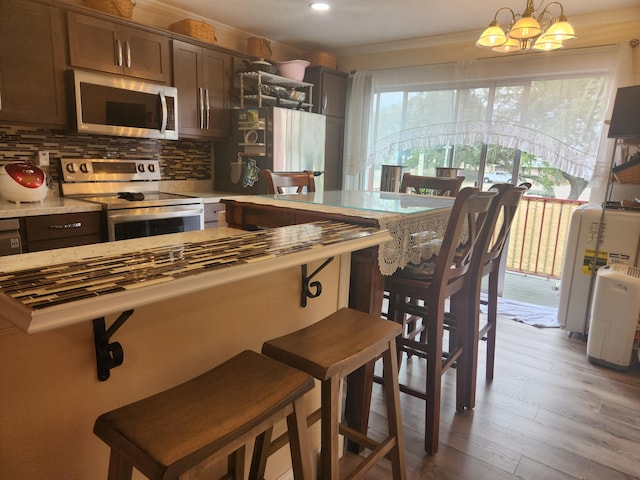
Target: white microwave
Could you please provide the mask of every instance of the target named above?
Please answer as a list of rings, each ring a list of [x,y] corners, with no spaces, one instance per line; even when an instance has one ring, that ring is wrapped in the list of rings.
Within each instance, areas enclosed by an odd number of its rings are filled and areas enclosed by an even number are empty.
[[[178,118],[177,89],[173,87],[141,81],[127,77],[79,70],[72,71],[77,133],[81,133],[178,140]]]

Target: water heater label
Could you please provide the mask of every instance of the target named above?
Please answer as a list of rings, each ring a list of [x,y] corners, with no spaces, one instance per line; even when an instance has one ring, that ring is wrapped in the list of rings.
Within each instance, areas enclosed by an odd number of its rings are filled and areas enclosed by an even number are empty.
[[[607,264],[630,264],[630,255],[623,253],[600,251],[598,253],[598,258],[595,264],[596,269]],[[586,248],[583,260],[582,273],[589,275],[592,273],[594,267],[595,250]]]
[[[596,254],[595,249],[586,249],[584,254],[582,266],[582,273],[586,275],[591,275],[594,270],[602,266],[607,264],[609,253],[605,251],[598,251],[597,260],[596,259]]]

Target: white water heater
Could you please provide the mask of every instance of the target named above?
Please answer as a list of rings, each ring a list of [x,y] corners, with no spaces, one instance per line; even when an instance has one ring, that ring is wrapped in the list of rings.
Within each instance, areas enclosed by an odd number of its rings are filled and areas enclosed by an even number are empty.
[[[640,311],[640,268],[633,267],[628,265],[617,264],[601,267],[597,273],[591,310],[589,334],[587,344],[587,356],[591,362],[622,370],[628,369],[632,360],[634,343],[636,332],[639,327]]]
[[[604,217],[604,226],[599,226],[602,219],[602,206],[589,204],[578,208],[572,213],[560,283],[560,293],[558,313],[558,324],[568,331],[582,334],[588,332],[589,305],[596,276],[593,269],[608,264],[622,264],[638,266],[638,251],[640,247],[640,211],[606,210]]]

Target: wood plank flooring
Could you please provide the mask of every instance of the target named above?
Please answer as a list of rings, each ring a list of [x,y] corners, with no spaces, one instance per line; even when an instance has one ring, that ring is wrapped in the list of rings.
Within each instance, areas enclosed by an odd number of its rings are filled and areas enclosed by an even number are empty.
[[[586,343],[576,338],[571,338],[561,329],[540,329],[505,319],[499,319],[498,338],[494,381],[488,384],[484,378],[484,341],[480,346],[477,398],[475,410],[461,414],[455,412],[455,370],[450,370],[443,378],[443,388],[440,439],[440,451],[434,456],[426,455],[423,448],[424,416],[424,402],[401,393],[408,480],[514,480],[627,480],[640,479],[640,367],[636,364],[626,373],[590,364],[586,357]],[[384,405],[380,386],[375,384],[370,427],[373,436],[384,427]],[[424,361],[415,358],[403,362],[401,374],[412,381],[418,381],[424,373]],[[389,462],[384,461],[374,467],[366,478],[372,480],[391,479]],[[347,453],[343,460],[345,471],[353,463],[355,455]]]

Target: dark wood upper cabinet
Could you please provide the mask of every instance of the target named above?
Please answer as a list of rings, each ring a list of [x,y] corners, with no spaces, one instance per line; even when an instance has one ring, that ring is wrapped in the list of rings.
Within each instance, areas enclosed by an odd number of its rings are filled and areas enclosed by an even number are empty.
[[[0,121],[55,126],[64,126],[67,120],[64,86],[64,76],[66,40],[62,13],[59,9],[38,3],[24,1],[0,0]]]
[[[312,101],[314,112],[323,114],[328,116],[345,117],[346,99],[347,74],[323,67],[308,67],[305,72],[305,81],[314,84]]]
[[[71,66],[124,75],[170,84],[171,80],[170,45],[169,37],[142,29],[74,12],[68,12],[69,57]]]
[[[195,137],[223,138],[228,136],[230,127],[229,104],[231,92],[231,80],[232,57],[224,53],[201,46],[180,41],[173,40],[173,85],[178,89],[179,131],[180,135]]]

